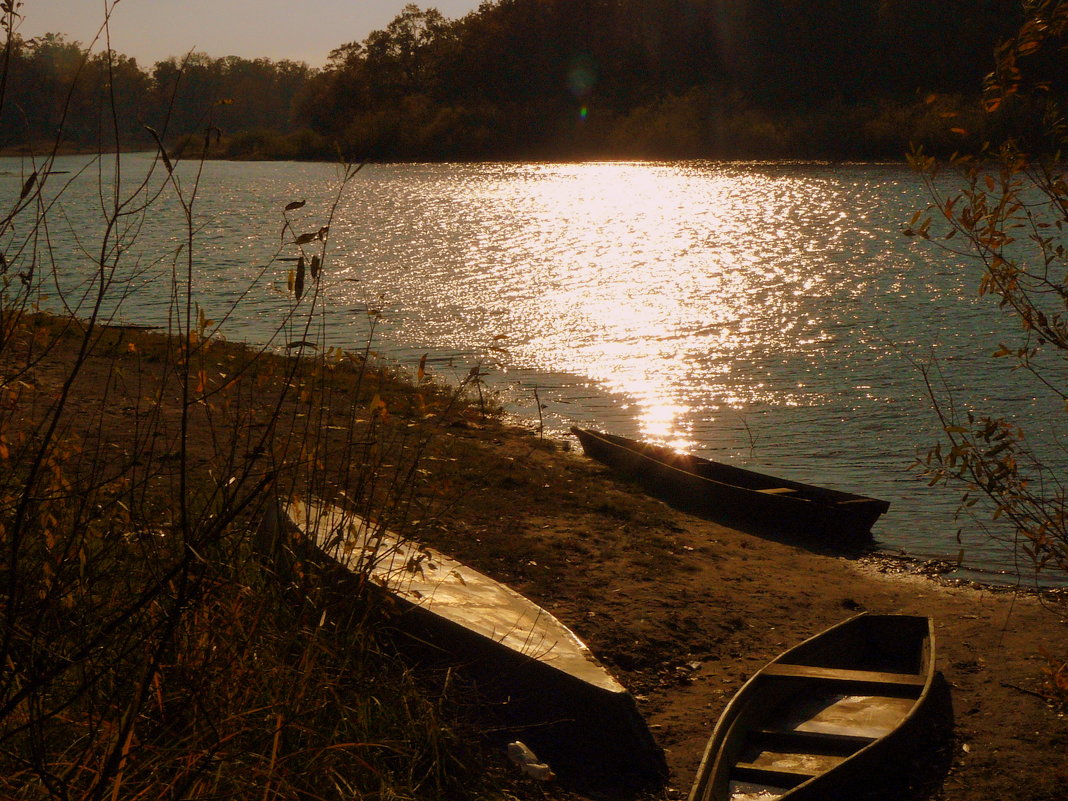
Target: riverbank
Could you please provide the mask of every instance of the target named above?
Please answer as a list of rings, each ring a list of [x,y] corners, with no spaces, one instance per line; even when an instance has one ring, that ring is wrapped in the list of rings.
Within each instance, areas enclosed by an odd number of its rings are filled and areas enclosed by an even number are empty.
[[[930,757],[935,770],[915,797],[959,801],[996,798],[1060,801],[1068,790],[1068,721],[1040,698],[1044,652],[1063,655],[1068,647],[1068,612],[1063,594],[1015,594],[1002,588],[951,585],[952,577],[931,577],[893,557],[843,558],[757,537],[669,509],[578,454],[569,442],[546,444],[515,429],[457,435],[477,441],[489,465],[485,489],[499,499],[496,518],[471,504],[436,544],[531,596],[575,629],[637,695],[661,745],[667,750],[675,796],[685,796],[718,713],[747,677],[782,650],[860,610],[926,615],[935,618],[940,670],[950,686],[955,720],[952,741]]]
[[[401,471],[412,477],[403,494],[405,511],[421,539],[528,595],[574,629],[632,692],[667,755],[672,777],[665,798],[685,797],[716,718],[730,697],[755,670],[784,649],[860,610],[928,615],[936,621],[940,670],[950,686],[954,719],[951,738],[933,742],[913,797],[943,801],[1062,801],[1068,793],[1068,719],[1043,700],[1044,653],[1068,654],[1068,607],[1058,594],[1020,595],[978,587],[950,587],[944,581],[898,570],[885,560],[852,560],[746,534],[669,508],[584,457],[573,442],[546,439],[451,401],[449,393],[401,383],[352,359],[341,373],[366,376],[365,394],[354,400],[334,390],[326,397],[353,405],[352,424],[364,432],[372,419],[397,447],[377,460],[386,489]],[[182,370],[160,354],[173,350],[173,340],[133,328],[110,328],[95,340],[70,397],[73,432],[106,456],[125,453],[141,463],[150,456],[137,452],[137,432],[149,414],[168,422],[175,434],[181,393],[160,390]],[[229,419],[255,430],[257,412],[275,402],[263,369],[250,370],[245,349],[219,342],[195,376],[194,412],[185,458],[190,465],[213,465],[229,435]],[[24,424],[37,417],[61,392],[79,348],[77,330],[72,330],[27,369],[13,374],[10,360],[3,365],[6,387],[19,394]],[[522,798],[569,798],[562,789],[511,775],[504,754],[488,752],[488,768]],[[317,409],[304,394],[304,377],[291,375],[286,380],[299,390],[287,403],[276,438],[289,439]],[[224,415],[225,391],[237,392],[248,409],[240,415]],[[172,439],[160,452],[161,463],[170,464],[180,442]],[[16,441],[16,416],[9,414],[5,443]],[[418,443],[418,462],[393,458]],[[272,370],[285,377],[288,361],[271,356]],[[332,412],[323,416],[324,429],[342,428]],[[232,389],[239,376],[256,392]]]

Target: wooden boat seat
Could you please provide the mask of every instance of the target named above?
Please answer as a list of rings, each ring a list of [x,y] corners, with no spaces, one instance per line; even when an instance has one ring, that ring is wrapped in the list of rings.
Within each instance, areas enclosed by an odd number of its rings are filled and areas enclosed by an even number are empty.
[[[820,774],[819,770],[808,770],[800,767],[792,770],[780,769],[743,762],[736,762],[731,771],[731,779],[757,783],[777,787],[792,788]]]
[[[766,494],[784,494],[796,492],[797,491],[791,488],[774,488],[760,489],[755,491]]]
[[[821,667],[809,665],[801,665],[782,663],[774,663],[766,666],[761,673],[770,676],[815,679],[853,683],[881,684],[922,688],[926,681],[923,675]]]
[[[753,733],[757,741],[781,748],[802,751],[837,752],[849,754],[873,742],[876,738],[862,735],[813,731],[804,731],[793,729],[764,729],[756,729]]]

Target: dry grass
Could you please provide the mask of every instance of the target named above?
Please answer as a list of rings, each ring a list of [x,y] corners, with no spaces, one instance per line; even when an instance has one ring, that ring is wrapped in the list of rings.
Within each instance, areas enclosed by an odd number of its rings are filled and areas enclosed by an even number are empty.
[[[443,722],[444,684],[408,669],[379,642],[374,610],[361,597],[331,598],[316,575],[300,562],[279,573],[255,548],[255,525],[262,505],[280,493],[344,494],[353,502],[399,518],[439,502],[418,473],[419,459],[440,420],[463,420],[453,397],[429,385],[417,390],[345,353],[325,359],[287,359],[229,344],[200,341],[188,356],[181,339],[120,327],[87,328],[70,319],[28,314],[9,319],[2,356],[4,474],[0,482],[5,664],[0,709],[0,789],[19,798],[259,797],[263,798],[466,797],[483,783],[469,769],[478,753]]]

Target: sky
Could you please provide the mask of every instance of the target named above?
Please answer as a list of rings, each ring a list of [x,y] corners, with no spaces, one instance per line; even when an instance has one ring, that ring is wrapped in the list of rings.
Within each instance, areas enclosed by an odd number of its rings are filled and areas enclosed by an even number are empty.
[[[170,56],[181,56],[193,49],[215,57],[233,56],[304,61],[315,67],[324,65],[330,50],[350,41],[361,41],[373,30],[384,28],[410,0],[120,0],[115,4],[111,24],[112,49],[135,58],[143,68]],[[48,32],[67,34],[68,39],[90,44],[104,19],[105,0],[23,0],[19,33],[26,39]],[[459,18],[477,7],[481,0],[426,0],[416,5],[436,8],[448,18]]]

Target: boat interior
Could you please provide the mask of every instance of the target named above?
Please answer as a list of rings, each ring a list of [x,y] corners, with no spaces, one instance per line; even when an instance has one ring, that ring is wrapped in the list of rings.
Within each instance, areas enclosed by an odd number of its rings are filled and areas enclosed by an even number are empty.
[[[870,616],[805,643],[784,655],[783,660],[769,664],[755,677],[748,703],[740,710],[724,738],[726,745],[718,758],[706,801],[767,801],[778,798],[815,777],[823,774],[896,729],[911,715],[927,685],[930,650],[926,619]]]

